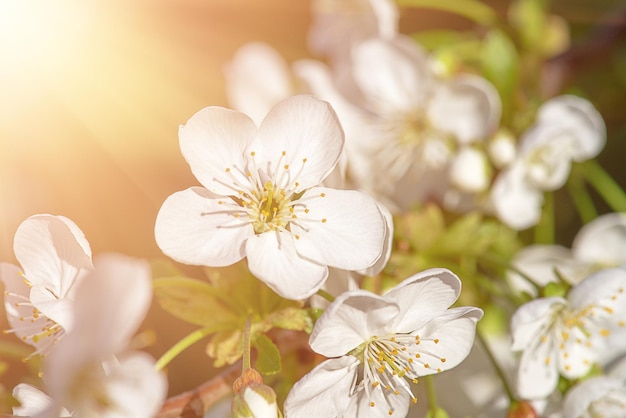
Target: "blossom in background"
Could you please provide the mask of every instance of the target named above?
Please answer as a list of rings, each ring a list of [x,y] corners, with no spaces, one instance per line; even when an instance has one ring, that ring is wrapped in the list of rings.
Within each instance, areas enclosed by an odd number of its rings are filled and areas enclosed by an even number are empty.
[[[209,107],[198,112],[179,131],[181,150],[196,177],[204,187],[193,187],[172,195],[163,204],[157,217],[155,231],[157,243],[166,255],[182,263],[212,266],[227,266],[247,257],[250,271],[282,296],[291,299],[303,299],[312,295],[322,286],[328,275],[328,266],[348,270],[361,270],[374,265],[384,253],[387,229],[386,222],[375,201],[363,193],[351,190],[339,190],[318,186],[335,167],[343,148],[343,134],[332,108],[326,103],[305,94],[284,100],[271,110],[258,128],[250,118],[238,112],[218,107]]]
[[[77,417],[142,418],[154,417],[165,398],[167,390],[166,377],[155,369],[153,359],[145,353],[129,351],[130,340],[146,314],[151,302],[151,273],[147,262],[118,255],[107,255],[96,259],[94,271],[79,286],[76,292],[74,326],[59,343],[54,351],[45,359],[43,373],[45,388],[49,396],[31,389],[26,389],[27,396],[21,396],[24,392],[24,387],[19,388],[17,393],[27,411],[39,410],[35,416],[42,418],[57,418],[67,411]],[[15,414],[24,410],[16,409]]]
[[[569,175],[572,162],[580,162],[596,157],[603,148],[606,141],[606,129],[602,117],[589,101],[575,96],[565,95],[556,97],[546,102],[539,108],[534,125],[524,133],[520,139],[516,158],[496,178],[491,190],[491,199],[495,213],[502,222],[515,229],[521,230],[535,225],[540,219],[544,191],[556,190],[564,185]]]
[[[482,310],[471,307],[448,308],[459,298],[461,283],[457,276],[445,269],[431,269],[410,277],[382,296],[361,290],[349,291],[339,296],[325,311],[316,323],[310,338],[311,348],[316,352],[330,358],[320,364],[293,386],[284,404],[285,415],[291,417],[322,416],[326,417],[347,416],[372,417],[393,415],[406,416],[410,402],[418,402],[410,387],[410,382],[417,383],[419,377],[441,372],[455,367],[468,355],[473,344],[476,323],[482,316]]]
[[[14,239],[14,253],[21,267],[6,263],[0,263],[0,277],[5,287],[5,307],[9,323],[12,329],[6,332],[13,332],[25,342],[35,347],[36,351],[32,355],[49,353],[55,343],[59,341],[65,332],[71,329],[73,322],[73,300],[77,283],[85,272],[92,269],[90,246],[78,226],[65,217],[42,214],[29,217],[18,227]]]
[[[549,297],[536,299],[523,305],[516,311],[511,320],[512,346],[513,351],[522,351],[518,370],[517,389],[520,396],[526,399],[543,399],[550,395],[556,387],[560,375],[570,379],[579,378],[587,374],[595,362],[612,357],[625,351],[620,337],[626,324],[626,270],[615,268],[600,271],[590,276],[572,288],[566,298],[558,297]]]

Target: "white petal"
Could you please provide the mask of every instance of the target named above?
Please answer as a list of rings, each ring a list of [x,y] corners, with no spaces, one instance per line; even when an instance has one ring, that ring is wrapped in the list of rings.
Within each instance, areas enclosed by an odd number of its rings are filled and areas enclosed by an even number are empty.
[[[379,210],[385,222],[385,234],[383,251],[377,262],[369,268],[357,271],[361,274],[367,276],[376,276],[383,270],[390,258],[393,246],[393,235],[394,230],[393,225],[393,218],[391,213],[387,207],[376,201]]]
[[[294,244],[294,238],[288,232],[268,232],[252,236],[246,243],[246,252],[248,260],[248,266],[252,274],[260,279],[280,295],[288,299],[298,300],[307,298],[316,292],[322,286],[328,275],[328,267],[309,261],[297,254]]]
[[[546,324],[552,320],[553,312],[565,305],[565,300],[561,298],[552,297],[550,298],[544,298],[536,299],[521,306],[517,310],[513,315],[511,319],[512,350],[516,351],[526,349],[535,340],[539,337],[539,333]]]
[[[399,311],[398,306],[391,301],[386,300],[379,296],[363,290],[356,290],[344,293],[338,297],[331,303],[318,320],[310,336],[309,344],[314,351],[327,357],[337,357],[345,354],[376,335],[388,334],[390,325]]]
[[[576,327],[568,330],[570,334],[566,340],[562,342],[563,346],[559,346],[558,357],[558,370],[561,375],[569,379],[576,379],[587,375],[596,359],[594,344],[590,347],[587,347],[586,344],[578,342],[577,340],[584,341],[587,339],[586,333]]]
[[[548,101],[539,109],[537,118],[539,121],[551,124],[560,125],[572,139],[572,145],[571,154],[574,160],[579,162],[596,157],[603,148],[606,141],[606,128],[601,115],[590,102],[582,98],[571,95],[563,95],[554,98]]]
[[[555,348],[552,344],[552,340],[548,340],[544,342],[537,338],[534,344],[526,349],[523,353],[520,362],[517,379],[517,390],[520,397],[526,399],[542,399],[547,397],[553,392],[557,385],[559,376],[557,370],[557,363],[555,353]]]
[[[307,190],[300,200],[310,211],[291,223],[291,232],[300,236],[295,243],[298,253],[304,257],[329,266],[349,270],[365,269],[376,263],[381,256],[385,245],[386,224],[376,202],[364,193],[350,190],[338,190],[318,187]]]
[[[491,83],[481,77],[466,75],[438,85],[428,105],[427,116],[436,128],[444,132],[453,134],[459,142],[464,144],[478,140],[483,140],[495,129],[500,120],[501,110],[501,102],[497,91]]]
[[[346,408],[349,401],[350,392],[356,378],[356,373],[359,360],[351,356],[346,356],[335,359],[327,360],[318,365],[314,369],[293,385],[284,404],[285,416],[290,418],[307,417],[336,417],[341,415]]]
[[[278,408],[276,403],[275,394],[273,401],[269,402],[266,398],[249,386],[246,386],[243,391],[243,398],[245,403],[252,412],[253,417],[268,418],[278,417]]]
[[[454,368],[468,356],[472,348],[476,331],[476,323],[483,317],[483,312],[480,308],[466,307],[459,307],[450,309],[434,318],[422,328],[415,331],[421,342],[417,349],[421,354],[420,362],[428,362],[429,368],[420,369],[420,365],[415,367],[419,375],[427,375]]]
[[[17,416],[27,417],[28,416],[33,416],[53,406],[53,400],[46,394],[38,389],[28,384],[21,383],[14,387],[12,393],[13,397],[20,402],[20,406],[13,407],[13,414]]]
[[[577,234],[572,244],[572,251],[575,257],[583,261],[600,264],[606,266],[615,266],[626,264],[626,213],[610,213],[598,217],[581,228]]]
[[[244,241],[254,234],[251,224],[245,224],[246,220],[244,216],[237,218],[233,217],[232,211],[237,210],[234,203],[228,198],[221,198],[200,187],[193,187],[169,196],[163,204],[157,216],[155,227],[155,237],[158,245],[165,254],[177,261],[188,264],[212,266],[224,266],[232,264],[244,258]],[[232,226],[238,224],[242,226]]]
[[[563,413],[563,418],[579,418],[585,416],[585,412],[589,412],[589,408],[593,402],[597,401],[608,395],[611,391],[616,390],[623,389],[624,385],[622,381],[613,378],[602,376],[587,379],[571,388],[567,393],[564,400]]]
[[[194,114],[185,125],[179,127],[179,139],[181,151],[196,178],[208,189],[215,193],[226,195],[235,195],[236,192],[231,185],[234,177],[242,181],[247,181],[244,171],[237,170],[246,170],[247,158],[245,154],[246,147],[253,141],[257,134],[257,127],[249,117],[239,112],[219,107],[207,107]],[[225,172],[227,168],[231,168],[229,172]]]
[[[392,417],[406,417],[409,411],[410,399],[409,395],[406,391],[401,391],[397,394],[390,392],[383,393],[384,389],[379,385],[375,388],[370,390],[370,397],[367,397],[365,390],[361,390],[354,396],[352,396],[351,401],[343,417],[373,418]]]
[[[462,147],[453,158],[450,170],[450,179],[453,185],[463,191],[477,193],[486,190],[490,181],[488,170],[489,164],[486,156],[482,151],[468,147]]]
[[[30,283],[44,286],[54,293],[56,297],[64,297],[67,293],[81,270],[92,268],[91,252],[83,234],[73,222],[66,218],[49,215],[35,215],[22,222],[15,234],[14,249],[16,258],[20,263]]]
[[[167,394],[167,381],[164,375],[154,368],[154,361],[147,353],[133,352],[125,355],[107,377],[105,389],[113,406],[102,416],[108,418],[150,418],[156,415],[164,401]]]
[[[588,277],[570,290],[567,297],[569,303],[572,308],[576,308],[583,309],[589,305],[593,304],[602,306],[614,299],[612,304],[615,309],[619,309],[622,313],[626,308],[626,304],[623,299],[623,295],[626,290],[626,270],[619,268],[612,268],[599,271]]]
[[[503,171],[497,176],[492,187],[491,200],[497,216],[503,223],[512,228],[518,230],[526,229],[537,224],[541,215],[541,208],[543,201],[543,194],[538,190],[530,185],[525,179],[524,167],[520,164],[513,164],[510,168]]]
[[[454,273],[445,269],[430,269],[414,275],[400,283],[384,295],[385,300],[394,301],[400,308],[400,312],[394,321],[393,330],[398,333],[410,333],[423,326],[429,321],[446,311],[457,299],[461,290],[461,281]]]
[[[292,89],[288,65],[279,53],[269,45],[261,42],[250,42],[239,48],[225,70],[227,80],[226,89],[229,103],[235,108],[251,117],[258,126],[269,111],[274,105],[292,94]]]
[[[44,286],[33,286],[30,291],[30,300],[35,307],[46,316],[64,328],[65,331],[70,331],[73,324],[74,316],[73,301],[68,298],[57,299],[51,296],[49,291]]]
[[[363,42],[354,48],[353,55],[353,75],[364,96],[371,105],[373,110],[382,114],[395,115],[399,112],[405,113],[421,109],[424,105],[424,101],[432,76],[427,64],[426,54],[407,38],[400,36],[391,41],[374,38]]]
[[[298,95],[279,102],[268,114],[261,124],[257,141],[251,144],[249,151],[256,153],[255,160],[257,167],[263,168],[268,167],[275,179],[287,164],[291,173],[289,184],[299,183],[295,190],[300,191],[319,184],[328,176],[338,162],[344,143],[344,136],[341,126],[333,109],[328,103],[307,95]]]

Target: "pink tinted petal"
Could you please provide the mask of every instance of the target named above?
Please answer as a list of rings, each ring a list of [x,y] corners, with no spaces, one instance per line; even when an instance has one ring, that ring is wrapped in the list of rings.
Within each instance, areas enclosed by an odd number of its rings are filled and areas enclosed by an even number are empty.
[[[179,128],[179,138],[181,151],[196,178],[210,191],[223,195],[236,195],[236,187],[232,186],[234,179],[241,181],[247,181],[245,174],[238,170],[245,170],[246,162],[245,149],[257,134],[257,127],[249,117],[236,111],[219,107],[209,107],[199,111],[191,117],[187,123]],[[230,171],[226,172],[227,167]]]
[[[34,306],[47,317],[63,327],[67,331],[71,330],[73,325],[74,315],[73,301],[68,298],[58,299],[51,297],[50,292],[46,289],[40,286],[32,286],[30,293],[30,299]]]
[[[28,417],[33,416],[53,406],[53,401],[48,395],[36,388],[28,384],[20,383],[14,387],[12,394],[15,399],[19,401],[20,405],[13,407],[13,414],[22,417]],[[62,418],[72,416],[65,411],[65,414],[61,414]]]
[[[386,240],[386,223],[375,201],[362,192],[346,190],[339,190],[317,187],[306,191],[300,200],[310,212],[301,214],[297,220],[291,223],[291,231],[301,237],[295,243],[298,253],[304,257],[329,266],[349,270],[365,269],[373,265],[381,256]]]
[[[427,112],[429,120],[440,130],[454,135],[460,143],[467,143],[479,140],[484,140],[497,126],[500,120],[501,110],[501,102],[497,91],[490,82],[480,77],[467,75],[449,81],[437,86],[429,103]]]
[[[177,261],[188,264],[212,266],[225,266],[230,265],[244,258],[244,241],[254,234],[252,225],[246,223],[245,217],[236,218],[231,214],[240,209],[228,198],[221,198],[200,187],[195,187],[170,195],[163,204],[157,216],[155,227],[155,237],[158,245],[165,254]]]
[[[562,308],[565,304],[565,300],[557,297],[545,298],[536,299],[521,306],[517,310],[513,315],[511,321],[512,349],[515,351],[525,349],[535,340],[539,337],[540,333],[545,326],[552,321],[552,317],[555,310]]]
[[[445,269],[429,269],[413,276],[400,283],[384,295],[384,299],[395,303],[402,309],[394,321],[393,330],[398,333],[410,333],[423,326],[429,321],[447,310],[457,299],[461,290],[461,281],[454,273]]]
[[[293,237],[287,232],[267,232],[252,236],[246,243],[246,252],[248,260],[248,266],[252,274],[260,279],[280,295],[288,299],[300,300],[308,298],[320,288],[328,276],[328,267],[304,259],[298,255],[294,246]]]
[[[64,297],[71,287],[81,269],[91,269],[91,252],[82,232],[69,219],[48,215],[34,215],[23,222],[18,228],[15,235],[14,248],[15,254],[23,269],[28,279],[32,284],[45,286],[58,297]]]
[[[526,399],[544,399],[550,395],[557,386],[559,375],[557,369],[557,363],[555,354],[556,350],[551,339],[542,342],[538,337],[532,346],[528,347],[523,353],[519,365],[517,380],[517,391],[520,397]]]
[[[167,381],[164,375],[155,369],[153,360],[147,353],[134,352],[125,355],[120,359],[120,363],[114,367],[110,374],[106,378],[106,391],[113,406],[102,416],[108,418],[150,418],[155,416],[161,407],[167,394]]]
[[[272,178],[278,178],[285,168],[289,167],[288,175],[279,187],[284,187],[298,183],[294,190],[299,191],[319,184],[329,175],[337,163],[343,148],[344,136],[341,126],[333,109],[328,103],[307,95],[298,95],[279,102],[268,114],[259,127],[258,140],[251,144],[249,151],[256,153],[255,160],[256,166],[260,168],[269,167],[268,172]]]
[[[352,356],[344,356],[339,358],[327,360],[318,365],[314,369],[293,385],[285,401],[284,408],[285,416],[290,418],[327,417],[334,417],[341,416],[349,401],[350,393],[356,379],[359,360]]]
[[[227,80],[226,89],[229,102],[235,108],[251,117],[258,126],[271,108],[281,100],[291,95],[292,89],[288,65],[279,53],[269,45],[261,42],[250,42],[239,48],[225,70]]]
[[[373,336],[387,334],[389,326],[393,321],[399,310],[398,306],[394,303],[386,300],[379,296],[363,290],[354,290],[342,294],[331,303],[316,323],[310,337],[309,344],[314,351],[327,357],[337,357],[345,354],[368,340]]]
[[[150,305],[152,294],[150,265],[144,260],[132,258],[116,254],[106,254],[99,256],[96,260],[94,273],[85,278],[76,294],[74,327],[71,336],[87,341],[94,357],[113,355],[125,349],[144,318]]]

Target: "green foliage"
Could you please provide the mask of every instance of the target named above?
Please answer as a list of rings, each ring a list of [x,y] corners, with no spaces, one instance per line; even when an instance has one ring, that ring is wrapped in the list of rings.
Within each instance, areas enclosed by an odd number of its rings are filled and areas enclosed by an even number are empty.
[[[279,296],[248,272],[245,261],[225,268],[206,268],[207,280],[198,280],[180,275],[156,278],[154,282],[155,295],[161,307],[177,318],[201,327],[213,336],[207,346],[206,353],[213,359],[216,367],[234,363],[241,358],[243,351],[243,331],[247,318],[251,319],[250,336],[252,344],[258,351],[258,369],[264,373],[277,373],[280,369],[280,355],[277,348],[265,334],[276,328],[310,332],[314,322],[309,310],[303,308],[302,302],[287,300]],[[159,268],[170,274],[176,270]]]

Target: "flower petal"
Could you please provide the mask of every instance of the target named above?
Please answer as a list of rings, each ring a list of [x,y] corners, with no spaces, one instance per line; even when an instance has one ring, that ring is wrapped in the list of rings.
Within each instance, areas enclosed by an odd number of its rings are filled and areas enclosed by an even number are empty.
[[[327,357],[337,357],[345,354],[376,335],[387,334],[389,325],[399,312],[399,307],[393,302],[366,291],[360,290],[354,290],[342,294],[331,303],[318,320],[310,336],[309,343],[314,351]]]
[[[252,226],[241,219],[235,218],[232,213],[240,209],[228,198],[221,198],[200,187],[193,187],[170,195],[163,204],[157,216],[155,227],[155,237],[158,245],[165,254],[177,261],[188,264],[212,266],[225,266],[230,265],[240,260],[245,256],[244,247],[244,241],[254,233]],[[232,226],[238,224],[242,226]]]
[[[616,311],[621,314],[626,313],[626,304],[624,300],[626,289],[626,270],[619,268],[611,268],[596,272],[582,281],[570,290],[567,297],[570,306],[575,309],[582,309],[586,308],[590,305],[595,305],[599,311],[603,309],[601,307],[610,307],[614,313]]]
[[[465,75],[441,84],[437,85],[429,102],[427,112],[429,120],[440,130],[454,135],[460,143],[466,144],[478,140],[483,140],[494,130],[500,121],[501,109],[500,97],[494,86],[486,80],[477,76]]]
[[[19,401],[20,405],[13,407],[13,414],[17,416],[21,416],[25,417],[29,416],[33,416],[52,406],[53,402],[51,398],[46,394],[38,389],[28,384],[20,383],[14,387],[12,393],[13,397]]]
[[[339,190],[317,187],[306,191],[300,200],[308,208],[308,213],[302,215],[290,225],[293,233],[301,237],[295,241],[297,252],[304,257],[329,266],[349,270],[367,269],[380,259],[385,245],[386,223],[375,201],[362,192],[350,190]]]
[[[321,183],[330,173],[338,162],[344,143],[344,136],[341,126],[333,109],[328,103],[307,95],[297,95],[282,101],[274,106],[260,125],[258,137],[250,146],[249,151],[255,153],[255,163],[257,167],[266,168],[271,178],[278,178],[286,169],[289,176],[284,176],[289,185],[298,184],[295,191],[301,191]],[[279,186],[286,187],[287,183]]]
[[[32,304],[43,314],[64,328],[65,331],[70,331],[73,325],[74,315],[73,301],[68,298],[64,298],[58,299],[51,296],[49,291],[44,286],[33,286],[30,291],[30,299]]]
[[[370,267],[357,271],[361,274],[367,276],[376,276],[383,270],[390,258],[393,246],[393,236],[394,228],[392,215],[388,208],[379,202],[376,202],[379,210],[385,222],[385,235],[382,255],[381,255],[376,263]]]
[[[424,271],[411,276],[396,286],[384,295],[384,299],[395,303],[400,307],[400,311],[392,326],[393,331],[397,333],[410,333],[423,326],[429,321],[445,312],[457,299],[461,291],[461,281],[455,274],[446,269],[437,268]]]
[[[40,285],[46,287],[58,298],[66,296],[81,270],[91,268],[91,250],[81,231],[73,222],[66,218],[43,214],[31,216],[20,225],[16,231],[14,245],[15,256],[20,263],[29,282],[34,285]]]
[[[326,266],[315,263],[299,256],[294,246],[293,237],[287,232],[268,232],[253,236],[247,240],[245,250],[247,255],[250,272],[264,282],[278,294],[288,299],[298,300],[307,298],[316,292],[322,285],[328,276],[328,270]]]
[[[553,341],[549,340],[542,342],[538,337],[532,346],[528,347],[523,353],[519,365],[517,380],[517,391],[520,397],[526,399],[543,399],[549,396],[556,388],[559,377],[557,369],[556,351],[552,345]]]
[[[577,234],[572,244],[572,251],[575,258],[591,263],[595,263],[607,266],[615,266],[626,264],[626,213],[610,213],[598,217],[581,228]]]
[[[521,306],[517,310],[513,315],[511,319],[512,350],[516,351],[525,349],[531,345],[533,341],[539,338],[539,334],[542,329],[548,322],[552,320],[552,313],[557,309],[559,309],[565,305],[565,299],[556,297],[544,298],[536,299]]]
[[[410,399],[409,394],[405,391],[401,391],[397,393],[391,392],[385,392],[381,385],[379,385],[370,391],[369,398],[365,390],[360,390],[357,394],[352,396],[350,402],[343,417],[373,418],[390,417],[406,417],[409,411]]]
[[[252,118],[258,126],[269,111],[274,105],[292,94],[292,89],[288,65],[279,53],[266,43],[258,42],[250,42],[239,48],[225,70],[227,80],[226,89],[229,103],[239,110]]]
[[[497,176],[491,190],[491,202],[498,218],[509,227],[518,230],[522,230],[530,227],[536,224],[540,219],[543,196],[541,192],[529,184],[525,179],[524,166],[518,162],[513,164],[510,168],[504,170]]]
[[[592,403],[602,399],[607,396],[611,392],[615,390],[624,390],[624,383],[618,379],[604,376],[597,377],[592,377],[577,384],[568,391],[564,399],[563,406],[563,416],[566,418],[577,418],[587,416],[585,413],[589,413],[589,409]]]
[[[344,356],[339,358],[326,360],[317,366],[310,372],[293,385],[284,404],[285,416],[292,418],[317,416],[318,417],[339,417],[345,410],[350,399],[350,392],[357,376],[357,368],[359,364],[359,360],[352,356]]]
[[[181,151],[191,170],[200,183],[212,192],[227,196],[236,194],[236,187],[232,186],[234,180],[247,181],[245,174],[242,170],[246,169],[247,158],[245,154],[246,147],[253,141],[257,134],[257,127],[249,117],[239,112],[219,107],[208,107],[199,111],[191,117],[185,125],[179,127],[179,139]]]

